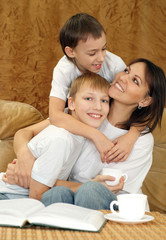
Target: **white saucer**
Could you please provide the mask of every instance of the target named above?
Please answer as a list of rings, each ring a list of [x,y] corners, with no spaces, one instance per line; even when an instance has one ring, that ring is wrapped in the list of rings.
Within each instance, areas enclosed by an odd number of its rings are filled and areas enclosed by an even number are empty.
[[[121,223],[130,224],[136,224],[148,222],[154,220],[154,217],[149,215],[143,215],[145,216],[141,219],[137,220],[133,220],[129,219],[130,220],[121,218],[120,217],[112,213],[110,213],[103,216],[108,220],[109,220]]]

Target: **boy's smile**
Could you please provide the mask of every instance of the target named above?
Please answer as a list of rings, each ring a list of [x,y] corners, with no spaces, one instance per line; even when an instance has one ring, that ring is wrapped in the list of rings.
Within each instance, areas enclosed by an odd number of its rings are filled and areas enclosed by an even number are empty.
[[[73,49],[73,56],[76,64],[79,70],[83,73],[87,72],[88,71],[92,72],[97,73],[100,71],[102,64],[105,58],[106,52],[106,37],[104,32],[103,32],[101,37],[97,39],[94,39],[92,35],[89,35],[86,41],[82,40],[79,41],[77,46]]]
[[[86,83],[85,85],[81,87],[81,89],[77,92],[75,97],[72,101],[72,115],[77,119],[84,123],[96,128],[98,128],[106,118],[108,114],[109,110],[109,97],[107,92],[102,90],[90,88]]]

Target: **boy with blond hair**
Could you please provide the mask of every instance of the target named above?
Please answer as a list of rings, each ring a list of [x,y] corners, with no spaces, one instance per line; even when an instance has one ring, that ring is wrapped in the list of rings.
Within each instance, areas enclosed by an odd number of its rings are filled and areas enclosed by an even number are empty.
[[[63,128],[59,128],[53,125],[50,125],[42,131],[31,140],[28,144],[29,150],[36,159],[33,166],[32,170],[30,186],[29,190],[15,185],[11,185],[1,180],[0,184],[1,192],[1,199],[15,198],[28,196],[40,200],[44,192],[53,187],[57,179],[67,180],[73,166],[77,160],[80,154],[85,141],[85,138],[81,136],[73,134]],[[98,75],[93,73],[85,73],[77,78],[73,83],[70,90],[70,94],[68,100],[68,107],[73,118],[92,127],[97,128],[101,125],[108,115],[109,109],[109,101],[108,90],[110,86],[108,82],[105,79]],[[5,175],[1,172],[1,176]]]

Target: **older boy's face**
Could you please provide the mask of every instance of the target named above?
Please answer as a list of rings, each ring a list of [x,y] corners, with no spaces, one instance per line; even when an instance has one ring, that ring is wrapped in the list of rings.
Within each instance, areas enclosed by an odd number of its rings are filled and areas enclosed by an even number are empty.
[[[98,128],[101,124],[106,118],[108,114],[109,110],[109,99],[108,92],[99,90],[97,89],[93,89],[86,85],[87,86],[82,86],[81,88],[76,95],[74,100],[72,100],[73,102],[73,108],[72,115],[79,120],[84,123],[96,128]]]
[[[102,64],[105,58],[106,52],[106,37],[104,32],[103,32],[101,37],[97,39],[94,39],[92,35],[89,35],[86,41],[81,40],[79,41],[77,46],[73,49],[74,58],[77,66],[82,73],[88,71],[92,72],[97,73],[100,71]]]

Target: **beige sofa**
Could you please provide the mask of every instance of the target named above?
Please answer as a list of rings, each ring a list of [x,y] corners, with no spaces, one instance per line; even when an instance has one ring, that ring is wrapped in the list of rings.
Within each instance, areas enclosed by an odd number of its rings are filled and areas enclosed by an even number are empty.
[[[0,171],[5,171],[8,163],[12,161],[15,156],[13,149],[13,137],[16,131],[21,128],[25,127],[43,120],[43,116],[35,108],[30,105],[23,103],[11,101],[0,100]],[[157,128],[155,130],[153,133],[155,142],[154,147],[153,160],[153,164],[144,182],[143,187],[143,192],[148,195],[149,202],[151,211],[159,211],[166,214],[166,110],[165,108],[161,129]]]

